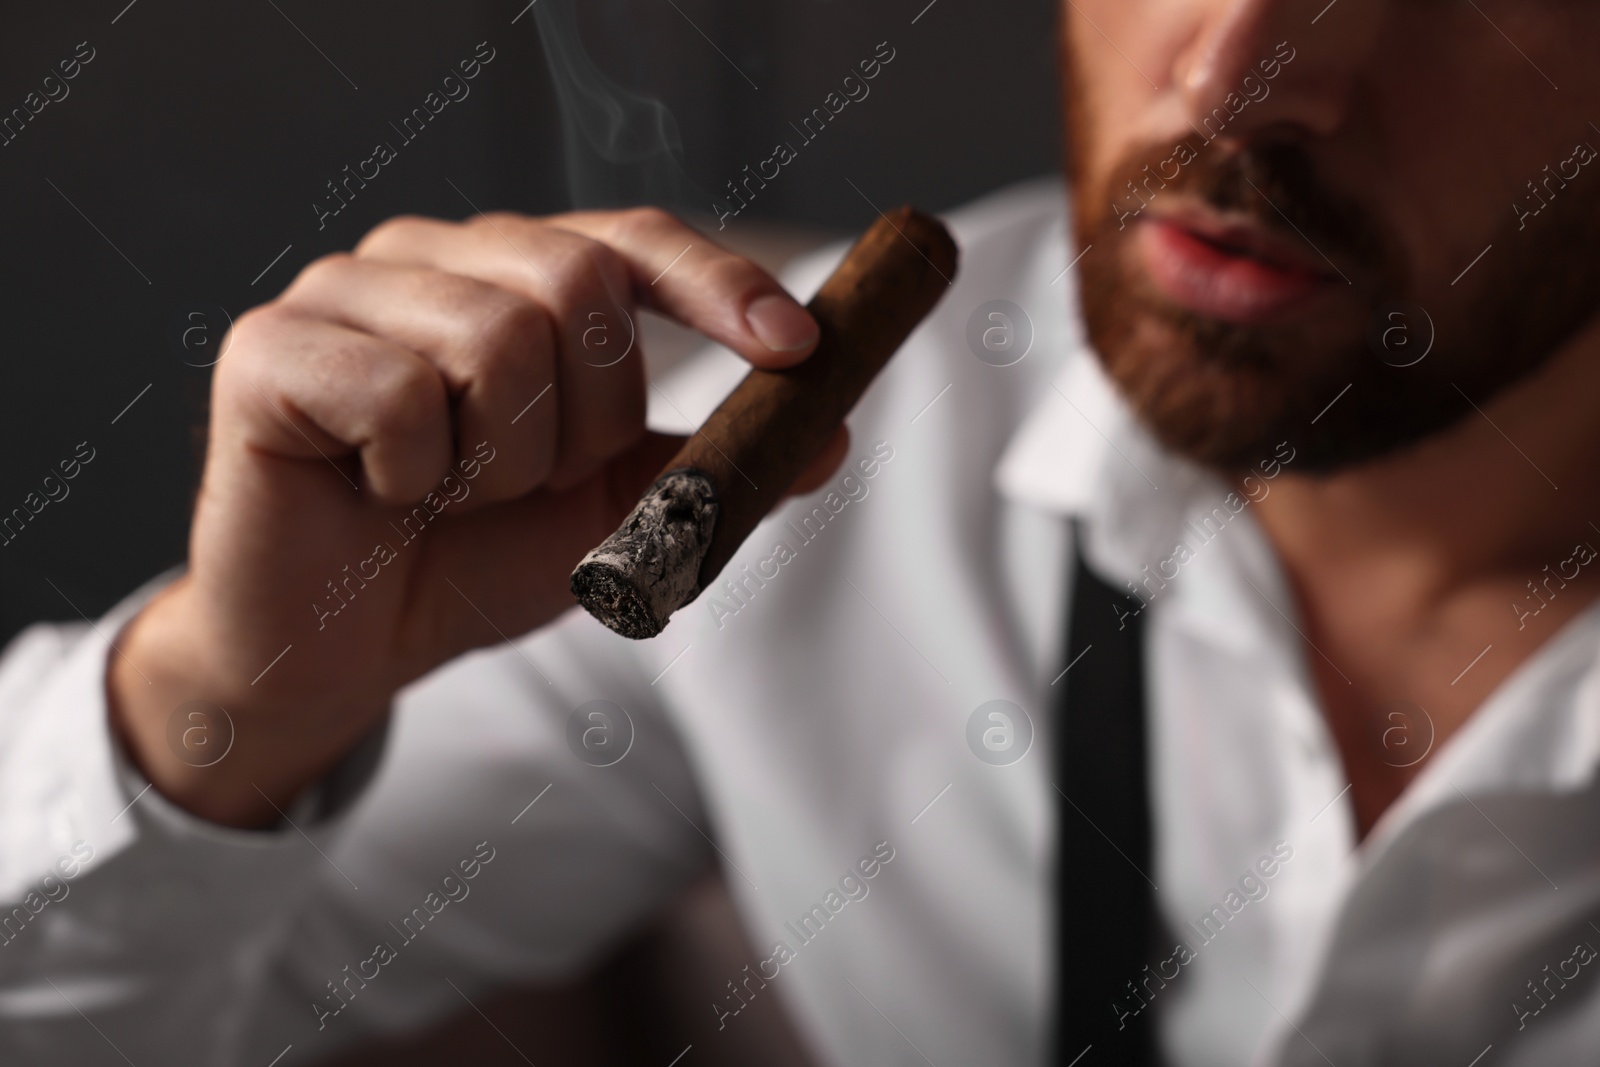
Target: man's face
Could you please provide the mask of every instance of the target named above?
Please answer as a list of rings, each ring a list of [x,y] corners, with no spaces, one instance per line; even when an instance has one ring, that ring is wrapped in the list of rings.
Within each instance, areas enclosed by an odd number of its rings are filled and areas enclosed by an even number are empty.
[[[1151,428],[1169,447],[1221,469],[1253,466],[1286,439],[1298,448],[1297,470],[1328,471],[1393,452],[1441,429],[1534,370],[1592,317],[1600,297],[1600,127],[1600,4],[1589,0],[1122,0],[1065,0],[1063,54],[1077,237],[1087,251],[1078,268],[1089,331],[1102,361]]]

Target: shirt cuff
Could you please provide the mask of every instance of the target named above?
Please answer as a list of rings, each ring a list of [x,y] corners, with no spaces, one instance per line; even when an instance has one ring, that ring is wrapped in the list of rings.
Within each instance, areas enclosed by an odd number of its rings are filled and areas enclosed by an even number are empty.
[[[387,719],[331,772],[302,795],[275,826],[257,830],[222,826],[186,811],[164,798],[136,767],[109,726],[106,672],[120,632],[148,602],[183,572],[175,568],[141,587],[94,623],[66,625],[37,624],[18,636],[0,660],[0,711],[0,893],[26,887],[69,856],[85,869],[95,868],[147,836],[146,844],[181,848],[187,842],[274,852],[302,841],[302,835],[328,837],[370,784],[382,759],[388,732]]]

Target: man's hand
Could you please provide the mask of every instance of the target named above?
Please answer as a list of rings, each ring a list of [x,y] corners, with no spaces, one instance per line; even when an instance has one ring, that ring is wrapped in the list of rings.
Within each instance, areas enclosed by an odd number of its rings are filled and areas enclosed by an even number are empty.
[[[499,214],[460,224],[401,217],[377,227],[352,253],[316,260],[277,299],[240,317],[215,375],[208,454],[192,532],[188,574],[148,606],[126,631],[109,676],[113,720],[145,774],[173,801],[216,822],[258,825],[322,775],[382,720],[397,689],[454,656],[540,627],[572,604],[567,576],[584,553],[611,532],[679,442],[644,431],[645,384],[639,351],[617,358],[631,344],[638,306],[665,313],[768,369],[792,365],[811,353],[817,325],[767,273],[659,211],[643,210],[534,219]],[[228,757],[212,767],[193,767],[168,746],[168,719],[190,699],[221,705],[237,731]],[[841,436],[801,482],[818,484],[843,456]]]

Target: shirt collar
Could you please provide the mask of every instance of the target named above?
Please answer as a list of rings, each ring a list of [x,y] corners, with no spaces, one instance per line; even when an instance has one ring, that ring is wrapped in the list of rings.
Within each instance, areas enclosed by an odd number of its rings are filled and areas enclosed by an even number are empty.
[[[993,474],[998,494],[1024,506],[1083,520],[1084,552],[1092,566],[1117,582],[1137,580],[1146,567],[1171,554],[1175,534],[1201,498],[1222,497],[1230,490],[1216,476],[1164,449],[1141,423],[1105,373],[1089,345],[1077,311],[1076,264],[1083,258],[1066,242],[1064,225],[1043,226],[1034,262],[1024,267],[1024,305],[1044,312],[1035,345],[1054,345],[1065,353],[1059,367],[1006,446]]]

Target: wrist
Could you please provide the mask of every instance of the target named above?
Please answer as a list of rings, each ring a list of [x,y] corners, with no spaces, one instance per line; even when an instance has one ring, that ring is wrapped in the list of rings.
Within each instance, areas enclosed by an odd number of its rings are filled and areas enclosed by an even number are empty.
[[[132,619],[118,636],[108,664],[106,690],[110,726],[135,766],[167,800],[195,815],[223,825],[252,828],[270,824],[308,788],[320,780],[386,716],[392,693],[352,692],[299,692],[296,684],[255,687],[230,667],[234,657],[216,646],[216,636],[225,630],[201,618],[187,577],[169,587]]]

